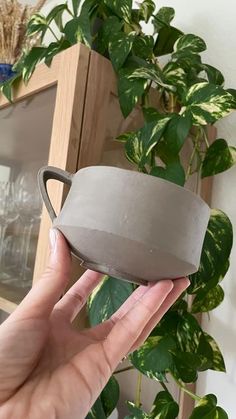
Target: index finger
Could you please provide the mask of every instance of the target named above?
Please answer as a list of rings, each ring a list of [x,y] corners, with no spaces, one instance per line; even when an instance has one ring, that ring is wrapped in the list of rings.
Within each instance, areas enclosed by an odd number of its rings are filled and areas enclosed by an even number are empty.
[[[173,288],[173,282],[169,280],[158,281],[155,285],[150,285],[148,291],[142,295],[130,309],[117,321],[105,340],[104,343],[104,348],[110,363],[112,369],[114,369],[122,358],[128,353],[150,320],[160,307]]]

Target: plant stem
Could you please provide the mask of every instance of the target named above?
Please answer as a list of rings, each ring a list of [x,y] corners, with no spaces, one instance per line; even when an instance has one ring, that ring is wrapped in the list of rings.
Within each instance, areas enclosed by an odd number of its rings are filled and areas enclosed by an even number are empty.
[[[55,38],[58,43],[60,40],[56,35],[50,26],[48,26],[48,28],[52,34]]]
[[[164,382],[161,381],[159,382],[160,384],[166,392],[170,393],[167,387]]]
[[[210,145],[209,144],[208,140],[207,135],[204,128],[202,128],[202,130],[203,138],[206,144],[206,145],[208,149]]]
[[[192,398],[197,401],[200,401],[201,399],[202,398],[197,395],[193,393],[189,390],[186,387],[182,381],[175,378],[176,377],[172,374],[171,373],[172,377],[178,386],[187,394]]]
[[[126,367],[118,370],[113,373],[114,374],[122,373],[123,372],[134,369],[134,367],[132,366],[128,366],[130,367]]]
[[[135,405],[138,407],[142,406],[141,405],[141,393],[142,377],[142,373],[138,372],[137,384],[136,388],[136,392]]]
[[[169,93],[169,112],[172,113],[174,112],[175,108],[175,98],[173,94],[171,93]]]
[[[195,143],[191,154],[189,163],[186,174],[186,180],[188,179],[191,173],[191,170],[194,158],[196,153],[197,147],[197,142],[195,139]]]

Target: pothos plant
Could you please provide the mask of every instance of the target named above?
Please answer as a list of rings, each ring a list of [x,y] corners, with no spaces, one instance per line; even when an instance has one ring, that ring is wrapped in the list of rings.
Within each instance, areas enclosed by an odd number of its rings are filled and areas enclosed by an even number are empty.
[[[145,119],[142,128],[132,132],[123,133],[116,140],[123,142],[126,156],[141,172],[166,179],[181,186],[194,174],[199,179],[218,174],[232,167],[236,161],[236,149],[228,145],[225,139],[219,137],[210,144],[208,136],[208,127],[227,115],[236,108],[236,90],[224,88],[224,77],[219,70],[202,61],[201,53],[207,48],[204,40],[194,34],[185,34],[171,23],[175,13],[172,7],[163,7],[157,11],[153,0],[145,0],[132,7],[132,0],[85,0],[81,5],[79,0],[73,0],[70,8],[67,2],[53,8],[47,16],[37,13],[31,19],[28,26],[28,36],[41,35],[41,44],[26,52],[15,67],[16,76],[1,86],[2,93],[11,101],[11,87],[21,76],[26,83],[32,74],[38,62],[43,61],[49,66],[54,55],[76,43],[81,42],[109,58],[117,74],[119,101],[124,117],[128,116],[139,102]],[[196,313],[209,312],[217,307],[224,299],[224,292],[220,284],[229,267],[229,258],[232,245],[232,226],[226,214],[218,209],[212,209],[202,251],[200,267],[197,273],[190,276],[191,284],[187,291],[166,314],[139,350],[129,356],[130,368],[136,368],[139,372],[136,400],[128,402],[130,414],[125,418],[150,418],[173,419],[178,416],[179,406],[168,390],[167,381],[173,379],[196,403],[190,418],[224,419],[228,417],[225,411],[217,405],[216,395],[211,394],[200,396],[192,393],[186,384],[197,381],[198,373],[209,369],[224,372],[225,368],[223,357],[215,340],[203,330],[195,317]],[[134,285],[107,276],[90,298],[88,305],[89,318],[92,325],[105,321],[126,299],[133,291]],[[119,386],[113,375],[87,417],[105,419],[116,406],[119,396]],[[143,412],[140,401],[141,381],[142,374],[160,382],[164,390],[157,394],[150,412]],[[192,151],[187,169],[182,166],[180,151],[187,140],[191,143]],[[158,92],[158,100],[155,107],[149,107],[149,93],[151,88]],[[142,28],[144,23],[152,23],[153,35],[146,35]],[[44,45],[44,37],[49,30],[55,40],[48,45]]]

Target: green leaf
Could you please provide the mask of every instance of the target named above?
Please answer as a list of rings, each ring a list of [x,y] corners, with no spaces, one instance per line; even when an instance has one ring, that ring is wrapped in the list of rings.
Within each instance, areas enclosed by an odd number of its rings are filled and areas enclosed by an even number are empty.
[[[186,82],[187,80],[189,86],[191,86],[194,84],[201,82],[206,82],[206,80],[203,80],[199,79],[199,73],[201,70],[201,56],[188,50],[185,50],[181,51],[181,50],[177,52],[174,59],[173,54],[172,55],[172,59],[174,60],[175,64],[181,67],[186,73]]]
[[[47,51],[47,47],[33,47],[30,51],[25,57],[24,62],[22,73],[22,76],[25,83],[27,83],[35,69],[37,64],[45,57]]]
[[[96,49],[100,54],[104,54],[107,51],[109,42],[113,34],[116,33],[120,32],[120,31],[122,27],[122,22],[115,16],[109,16],[104,22],[100,29],[99,30],[97,36],[97,40],[95,40],[96,44]]]
[[[94,404],[91,410],[88,414],[85,419],[105,419],[108,417],[105,414],[104,410],[102,405],[101,398],[99,397]]]
[[[208,79],[209,83],[210,83],[221,86],[224,84],[224,77],[222,73],[219,70],[212,66],[208,64],[202,64],[202,69],[206,72]]]
[[[233,99],[234,105],[234,109],[236,109],[236,89],[235,89],[229,88],[231,89],[226,89],[226,90],[230,95],[231,93],[231,95]]]
[[[180,314],[177,311],[173,310],[172,312],[173,307],[172,305],[172,309],[168,311],[158,324],[152,331],[150,336],[159,336],[172,335],[174,338],[176,335],[178,324],[181,318]]]
[[[130,77],[133,79],[134,78],[141,78],[146,79],[155,83],[159,86],[163,87],[175,92],[176,88],[173,86],[166,83],[165,80],[163,73],[156,65],[151,64],[150,63],[148,67],[142,67],[135,69]]]
[[[106,276],[103,282],[94,290],[88,303],[88,305],[90,324],[93,326],[98,324],[108,319],[124,302],[133,292],[133,284],[111,277]]]
[[[63,30],[67,40],[71,43],[71,45],[75,44],[78,42],[78,38],[77,34],[79,30],[79,25],[80,21],[79,16],[68,21],[65,26]]]
[[[132,8],[132,0],[103,0],[104,4],[114,13],[119,17],[125,20],[130,20]]]
[[[167,146],[172,153],[174,154],[178,154],[182,147],[189,133],[190,129],[192,125],[192,121],[191,114],[187,113],[183,116],[178,114],[174,114],[169,123],[165,131],[164,136]]]
[[[83,3],[80,13],[79,17],[76,17],[68,21],[63,30],[65,34],[67,39],[72,45],[78,42],[82,42],[91,49],[92,41],[91,27],[90,18],[91,11],[94,6],[93,0],[88,0]]]
[[[143,0],[141,4],[140,5],[139,14],[143,20],[147,23],[155,10],[156,5],[155,4],[153,0]]]
[[[159,119],[160,115],[156,108],[148,107],[143,107],[142,109],[145,121],[146,122],[152,122]]]
[[[226,372],[226,370],[224,360],[221,352],[216,342],[213,337],[212,337],[205,332],[204,333],[205,338],[211,347],[212,351],[212,363],[210,367],[209,368],[216,371]]]
[[[198,373],[197,372],[201,366],[202,362],[201,358],[199,355],[188,352],[182,352],[178,351],[180,352],[174,353],[172,354],[175,365],[175,376],[177,375],[178,379],[180,379],[184,382],[187,383],[191,383],[196,381],[198,377]]]
[[[115,140],[120,142],[122,143],[126,143],[129,139],[131,137],[137,134],[134,132],[126,132],[122,134],[117,137],[116,138]]]
[[[28,36],[32,36],[41,32],[41,39],[42,39],[47,29],[48,29],[48,25],[46,17],[39,13],[35,13],[37,14],[33,14],[30,19],[27,26],[27,34]]]
[[[154,33],[159,32],[161,28],[165,27],[170,25],[170,23],[173,19],[175,15],[175,10],[171,7],[163,7],[159,9],[159,11],[153,17],[153,21],[152,21],[154,28]]]
[[[135,37],[133,45],[133,52],[138,56],[144,59],[147,59],[151,57],[153,50],[154,44],[154,40],[152,36],[140,34]]]
[[[157,145],[155,148],[155,155],[159,157],[162,162],[166,165],[167,165],[178,162],[179,163],[180,163],[180,159],[178,155],[177,154],[173,154],[170,149],[167,145],[166,141],[162,139]]]
[[[144,154],[144,150],[142,141],[140,139],[139,133],[132,132],[134,133],[130,133],[125,145],[125,151],[127,159],[133,163],[138,165],[139,166],[143,160]]]
[[[212,368],[213,366],[213,356],[214,358],[213,350],[205,335],[203,331],[202,332],[200,336],[199,343],[197,350],[197,355],[200,356],[201,361],[201,365],[198,368],[199,371],[204,371]]]
[[[234,104],[233,103],[234,101],[232,95],[219,86],[212,85],[206,82],[198,83],[193,85],[189,88],[184,102],[185,105],[182,109],[180,113],[191,112],[194,124],[197,125],[205,125],[209,123],[212,123],[229,114],[233,108]]]
[[[160,56],[172,53],[174,45],[176,41],[182,34],[182,32],[178,29],[174,27],[170,26],[165,26],[167,27],[162,27],[159,32],[157,40],[154,49],[154,53],[156,56]]]
[[[131,78],[132,72],[133,74],[133,69],[127,68],[122,68],[119,73],[118,84],[118,90],[119,100],[122,112],[125,118],[129,115],[137,103],[139,99],[143,94],[148,83],[146,79],[140,78]]]
[[[208,312],[214,309],[220,305],[224,298],[224,292],[221,286],[220,285],[216,285],[215,287],[210,289],[207,293],[204,293],[204,289],[203,291],[198,293],[195,298],[192,305],[192,310],[191,308],[192,313],[204,312]]]
[[[187,293],[194,294],[208,285],[208,282],[212,280],[214,286],[218,283],[222,276],[228,270],[228,261],[232,246],[233,233],[232,230],[232,225],[229,219],[225,213],[216,209],[211,210],[211,214],[204,241],[201,255],[200,266],[198,272],[190,276],[191,286],[187,289]]]
[[[174,339],[170,336],[150,336],[146,341],[137,351],[133,352],[130,356],[131,363],[141,372],[150,378],[158,380],[163,380],[163,374],[173,366],[173,358],[170,352],[175,350],[176,346]]]
[[[140,134],[140,140],[143,144],[144,155],[144,159],[149,155],[152,150],[157,144],[161,139],[165,129],[172,116],[173,115],[167,115],[157,114],[156,119],[150,122],[147,122],[139,132]]]
[[[174,52],[172,55],[173,59],[174,57],[178,57],[178,52],[188,51],[192,53],[197,53],[197,54],[206,50],[206,45],[204,41],[204,40],[197,36],[192,34],[187,34],[180,37],[179,37],[174,46]]]
[[[201,174],[202,178],[209,176],[213,176],[214,175],[225,171],[232,167],[236,162],[236,147],[228,146],[227,142],[223,139],[216,139],[210,146],[207,150],[202,166],[202,170]]]
[[[111,377],[106,385],[103,390],[100,396],[103,407],[106,417],[110,416],[117,404],[119,399],[120,392],[118,383],[114,376],[111,376]]]
[[[178,88],[182,88],[181,89],[186,87],[186,74],[184,70],[178,63],[172,62],[168,62],[163,69],[163,73],[167,82],[172,85],[176,86],[178,91]]]
[[[173,419],[177,418],[179,411],[179,407],[177,403],[174,400],[169,392],[165,391],[160,391],[157,395],[154,401],[150,414],[151,419]]]
[[[197,405],[194,409],[189,419],[228,419],[228,415],[227,414],[221,407],[217,406],[217,400],[214,394],[208,394],[199,401]]]
[[[47,16],[46,19],[48,25],[50,25],[50,24],[53,20],[57,21],[57,22],[61,20],[62,15],[66,9],[67,11],[68,9],[68,7],[66,3],[64,4],[60,4],[54,7]]]
[[[54,42],[49,45],[45,54],[45,64],[49,66],[50,66],[53,58],[56,55],[60,52],[70,47],[70,42],[62,38],[62,40],[58,42]]]
[[[73,13],[76,18],[77,15],[79,6],[81,2],[81,0],[72,0]]]
[[[198,352],[199,344],[202,333],[201,327],[199,325],[195,317],[189,313],[188,312],[184,312],[180,318],[177,327],[177,337],[179,345],[179,346],[182,352],[196,353]]]
[[[129,410],[131,414],[131,415],[125,417],[124,419],[150,419],[150,416],[141,409],[138,407],[133,403],[129,401],[127,401],[127,405]]]
[[[164,168],[162,167],[153,167],[150,173],[153,177],[154,176],[167,180],[180,186],[184,186],[185,182],[185,173],[183,168],[180,162],[176,161],[169,164]]]
[[[128,34],[127,34],[123,32],[119,32],[112,35],[109,44],[108,48],[111,61],[115,70],[118,71],[120,67],[122,67],[132,48],[132,47],[134,40],[134,33],[132,32]]]
[[[11,104],[13,100],[12,95],[12,91],[14,84],[16,84],[21,78],[21,74],[18,73],[6,81],[1,85],[0,86],[0,90],[1,92],[6,98]]]

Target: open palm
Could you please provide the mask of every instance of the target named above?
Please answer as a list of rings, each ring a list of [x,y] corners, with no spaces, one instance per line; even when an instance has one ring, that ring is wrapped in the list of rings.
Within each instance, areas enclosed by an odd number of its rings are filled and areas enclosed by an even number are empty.
[[[185,278],[173,282],[169,280],[161,281],[154,285],[140,286],[109,320],[95,327],[79,331],[74,329],[71,323],[85,303],[88,296],[99,283],[101,275],[88,270],[67,293],[60,299],[69,279],[71,262],[69,250],[63,236],[57,231],[53,231],[53,243],[49,265],[42,277],[35,285],[16,310],[0,327],[0,419],[39,419],[75,419],[84,418],[107,382],[110,376],[123,357],[138,347],[169,308],[188,285],[189,281]]]

